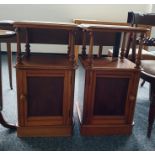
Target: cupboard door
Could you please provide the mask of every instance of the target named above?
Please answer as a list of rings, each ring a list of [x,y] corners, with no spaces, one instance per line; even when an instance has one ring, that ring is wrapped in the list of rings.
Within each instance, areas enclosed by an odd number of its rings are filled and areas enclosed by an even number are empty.
[[[43,116],[62,116],[63,114],[63,100],[64,82],[64,77],[39,77],[35,76],[33,77],[27,77],[27,115],[30,117]]]
[[[91,105],[90,118],[88,119],[89,123],[94,124],[115,124],[113,123],[123,124],[127,122],[129,116],[130,106],[131,102],[130,101],[131,88],[134,83],[133,73],[121,72],[115,72],[105,71],[106,72],[95,71],[92,80],[92,95],[90,95]],[[136,96],[136,95],[137,94],[133,95]]]
[[[70,106],[69,91],[71,86],[70,85],[70,79],[68,75],[68,72],[63,71],[65,70],[58,71],[52,70],[54,71],[32,71],[28,70],[30,71],[23,71],[22,77],[23,83],[23,89],[20,89],[20,99],[23,98],[25,99],[20,100],[21,105],[20,111],[24,114],[22,120],[24,120],[24,126],[28,126],[47,125],[62,125],[67,123],[69,115]]]
[[[129,80],[129,78],[117,78],[113,77],[109,78],[105,77],[96,77],[95,97],[94,102],[94,108],[93,115],[100,115],[104,116],[109,115],[113,116],[118,115],[124,115],[125,113],[125,107],[128,90]]]

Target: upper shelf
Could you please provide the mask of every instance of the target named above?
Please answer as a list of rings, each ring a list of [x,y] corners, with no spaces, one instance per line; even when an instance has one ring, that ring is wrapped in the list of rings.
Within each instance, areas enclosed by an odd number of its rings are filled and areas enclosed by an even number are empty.
[[[28,57],[24,56],[22,59],[22,63],[16,65],[16,68],[25,68],[34,69],[32,68],[38,69],[36,68],[43,69],[71,69],[77,66],[72,66],[70,62],[68,60],[68,55],[64,54],[42,53],[30,53],[32,54]]]
[[[96,70],[98,69],[100,70],[104,70],[108,69],[108,70],[112,69],[121,70],[125,69],[126,70],[130,70],[130,71],[134,69],[135,71],[135,64],[127,59],[123,59],[123,60],[119,58],[105,57],[99,58],[95,57],[97,58],[94,57],[93,62],[91,68]],[[90,67],[89,65],[89,61],[86,60],[88,60],[87,58],[83,58],[81,55],[80,58],[81,62],[85,68],[89,68]]]

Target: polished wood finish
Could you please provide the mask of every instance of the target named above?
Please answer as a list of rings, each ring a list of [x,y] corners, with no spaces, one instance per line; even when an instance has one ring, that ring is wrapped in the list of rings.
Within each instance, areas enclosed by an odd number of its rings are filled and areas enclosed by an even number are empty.
[[[2,72],[1,68],[2,70],[1,66],[2,68],[1,64],[2,66],[1,61],[1,50],[0,53],[0,124],[7,128],[12,129],[16,129],[16,126],[14,125],[8,124],[3,117],[2,113],[3,107],[2,92]],[[11,37],[15,36],[15,32],[11,31],[4,30],[0,30],[0,42],[1,40],[1,39],[6,38],[11,38]]]
[[[103,135],[128,134],[132,133],[133,122],[133,118],[135,105],[138,86],[140,71],[139,57],[138,57],[136,65],[127,59],[124,58],[124,55],[126,47],[126,39],[128,39],[127,33],[138,33],[142,34],[147,33],[147,29],[141,28],[134,28],[129,26],[99,25],[95,25],[89,24],[87,25],[83,24],[79,26],[83,32],[87,32],[90,38],[89,51],[88,55],[80,55],[79,67],[76,73],[77,76],[75,84],[78,90],[76,90],[75,100],[79,118],[80,124],[80,130],[81,134],[86,136]],[[112,32],[115,34],[119,32],[124,34],[123,40],[121,46],[121,57],[108,57],[100,56],[93,54],[93,49],[95,37],[95,32],[109,32],[109,36]],[[102,44],[106,46],[106,41],[102,40]],[[138,51],[141,53],[141,43]],[[115,46],[116,41],[113,41],[113,46]],[[143,34],[142,36],[141,39],[143,38]]]
[[[126,26],[132,26],[134,25],[129,22],[130,21],[124,22],[110,22],[99,20],[94,20],[78,19],[73,19],[73,22],[77,24],[92,24],[107,25],[111,25]],[[127,43],[127,47],[126,47],[128,50],[126,50],[125,55],[126,58],[128,58],[129,52],[129,49],[133,47],[131,47],[132,45],[131,43],[134,37],[133,33],[128,34],[130,35],[129,39]],[[152,26],[148,25],[140,24],[137,25],[140,27],[142,27],[150,29],[150,30],[146,32],[146,37],[148,37],[149,38],[151,34]],[[116,45],[118,46],[114,46],[113,52],[114,50],[115,52],[114,51],[113,56],[117,57],[117,54],[118,55],[116,51],[118,51],[117,47],[118,48],[119,47],[118,44],[120,43],[119,38],[116,41]],[[135,58],[137,56],[135,56],[136,54],[134,50],[132,52],[132,56],[131,60],[134,62],[135,62]],[[107,39],[108,41],[106,42],[110,43],[110,41],[109,41],[110,39],[112,40],[110,37],[108,36],[110,35],[105,35],[107,38]],[[143,45],[145,46],[142,47],[146,50],[148,50],[148,46]],[[99,45],[99,48],[103,46],[105,45]],[[111,46],[112,45],[106,44],[107,46]],[[102,36],[104,39],[104,35],[103,35]],[[110,38],[109,40],[108,38]],[[115,53],[116,55],[114,55]]]
[[[8,43],[7,41],[7,45],[8,59],[8,64],[9,76],[10,88],[13,89],[12,78],[12,56],[11,47],[11,43]]]
[[[93,20],[79,19],[73,19],[73,22],[76,24],[95,24],[108,25],[112,25],[127,26],[132,26],[133,25],[128,19],[127,22],[110,22],[99,20]],[[140,27],[142,27],[150,29],[150,30],[146,32],[146,36],[149,37],[150,37],[152,28],[153,27],[149,24],[147,25],[142,23],[137,25]],[[146,50],[149,48],[146,46],[143,48]]]
[[[21,21],[19,22],[14,22],[14,26],[16,27],[25,28],[32,28],[30,29],[35,28],[43,29],[41,28],[46,29],[53,29],[57,30],[59,27],[59,30],[74,30],[77,26],[77,24],[71,23],[57,22],[53,22],[37,21]]]
[[[79,90],[80,92],[84,92],[83,98],[79,98],[82,96],[79,92],[76,102],[77,107],[80,120],[80,129],[82,135],[104,135],[111,134],[109,135],[118,134],[129,134],[132,132],[133,120],[133,116],[137,91],[139,78],[139,70],[135,69],[135,64],[126,59],[125,58],[123,63],[121,59],[118,60],[110,58],[93,59],[93,66],[90,70],[88,63],[81,57],[81,62],[80,67],[76,73],[79,78],[78,84],[82,82],[80,81],[84,81],[84,86],[83,90]],[[81,84],[79,87],[81,88]],[[82,72],[81,70],[82,67]]]
[[[123,22],[110,22],[99,20],[93,20],[79,19],[73,19],[73,22],[76,24],[95,24],[108,25],[118,25],[122,26],[120,25],[125,26],[130,26],[130,24]]]
[[[109,25],[93,24],[80,24],[79,27],[84,29],[88,31],[92,31],[92,30],[96,32],[103,32],[103,30],[104,28],[104,31],[111,32],[132,32],[130,31],[135,32],[139,32],[143,33],[141,32],[145,33],[150,30],[142,27],[135,27],[127,26],[113,25]]]
[[[76,65],[74,51],[75,38],[76,24],[55,23],[37,22],[15,22],[14,25],[17,30],[17,62],[16,66],[17,80],[18,111],[18,120],[19,124],[17,132],[18,136],[22,137],[37,136],[72,136],[73,120],[73,108],[74,86],[74,81]],[[49,53],[32,53],[30,47],[31,43],[50,44],[65,44],[69,46],[63,54],[56,54],[55,52]],[[22,57],[21,46],[22,39],[23,34],[25,35],[26,53]]]
[[[140,59],[142,47],[142,43],[144,35],[150,29],[148,29],[141,27],[122,26],[116,25],[108,25],[92,24],[82,24],[78,26],[82,29],[83,32],[84,30],[87,31],[91,36],[94,35],[97,31],[97,33],[99,32],[103,35],[106,33],[109,33],[109,36],[107,36],[115,41],[110,41],[110,45],[114,44],[117,37],[110,37],[110,36],[112,32],[114,36],[119,32],[123,33],[124,37],[123,39],[128,40],[129,38],[130,37],[126,34],[128,33],[130,34],[131,32],[135,34],[141,33],[140,34],[140,43],[138,55],[135,64],[136,62],[136,67],[139,68],[140,66]],[[93,44],[91,40],[92,37],[90,37],[90,46],[89,53],[88,55],[91,55],[92,51],[92,46],[98,44],[101,44],[101,40],[105,46],[105,44],[108,44],[109,46],[109,43],[107,43],[106,36],[105,36],[103,37],[102,37],[100,41],[99,42],[96,38],[96,42],[94,40],[93,42]],[[125,50],[124,46],[126,46],[126,43],[127,42],[123,41],[121,51],[121,57],[123,60],[123,56],[125,55]],[[118,53],[118,51],[113,51],[116,52]],[[92,31],[94,32],[92,35]],[[90,56],[88,57],[90,58],[92,56]],[[93,37],[93,38],[95,40],[94,38],[96,37]],[[119,49],[118,46],[117,49]],[[102,34],[103,31],[104,33]],[[90,61],[92,60],[88,60]],[[104,31],[103,30],[104,28]],[[115,53],[114,54],[115,56]],[[95,44],[94,43],[95,42]]]

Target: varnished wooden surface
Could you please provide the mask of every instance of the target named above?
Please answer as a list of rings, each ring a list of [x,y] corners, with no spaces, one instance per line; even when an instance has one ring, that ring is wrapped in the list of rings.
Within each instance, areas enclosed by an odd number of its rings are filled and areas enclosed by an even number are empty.
[[[17,27],[21,27],[25,28],[23,27],[30,28],[47,28],[51,29],[55,28],[64,29],[72,29],[77,27],[77,24],[71,23],[54,22],[53,22],[37,21],[22,21],[18,22],[14,22],[14,26]]]
[[[72,118],[73,114],[73,106],[74,84],[75,69],[76,67],[74,56],[74,39],[76,24],[57,23],[45,22],[35,22],[15,22],[14,25],[17,29],[17,43],[18,47],[16,68],[17,78],[18,115],[19,127],[17,132],[19,136],[68,136],[72,134],[72,128],[73,122]],[[52,53],[43,53],[45,52],[35,54],[31,52],[31,43],[48,44],[65,44],[69,47],[65,52],[65,54],[57,54],[52,51]],[[25,53],[21,53],[21,44],[24,40],[26,46]]]
[[[113,25],[128,26],[132,26],[132,24],[127,22],[109,22],[101,20],[94,20],[80,19],[73,19],[73,22],[76,24],[96,24],[109,25]],[[151,34],[152,26],[148,25],[138,24],[138,27],[141,27],[149,29],[150,30],[146,32],[146,37],[149,38]],[[145,48],[143,49],[148,50],[148,47],[146,46],[143,47]],[[107,37],[110,35],[105,36]]]
[[[38,127],[34,126],[29,126],[31,127],[21,127],[17,128],[17,135],[20,137],[48,137],[52,136],[50,137],[61,136],[71,136],[73,131],[72,132],[73,128],[72,126],[36,126]]]
[[[94,56],[93,63],[91,67],[93,68],[91,69],[102,69],[100,70],[104,69],[103,70],[109,69],[113,70],[114,69],[119,69],[117,70],[122,69],[131,69],[135,70],[135,64],[129,60],[128,59],[124,59],[122,60],[119,58],[106,57],[98,58]],[[85,68],[88,68],[89,67],[88,58],[84,58],[81,56],[80,55],[80,59]]]
[[[68,55],[66,54],[59,54],[45,53],[47,54],[43,53],[38,53],[36,54],[32,53],[30,57],[28,57],[24,56],[22,60],[22,63],[21,64],[17,64],[16,67],[17,68],[30,68],[28,69],[32,68],[47,69],[61,69],[59,68],[64,69],[70,69],[68,68],[72,69],[77,66],[72,66],[68,60]]]
[[[64,77],[41,77],[33,76],[35,77],[28,77],[27,80],[27,96],[28,110],[27,108],[28,116],[30,117],[35,116],[33,117],[46,116],[62,116],[63,114],[63,99],[64,81]],[[42,89],[41,83],[43,83],[46,89]],[[36,109],[37,107],[37,111]]]
[[[80,19],[73,19],[73,22],[76,24],[94,24],[107,25],[111,25],[126,26],[131,26],[131,23],[123,22],[109,22],[101,20],[94,20]],[[138,27],[141,27],[150,29],[149,33],[148,31],[147,34],[148,32],[147,36],[149,37],[151,32],[152,26],[148,25],[140,24],[138,24]]]
[[[18,113],[18,119],[19,125],[18,129],[17,134],[22,137],[29,136],[68,136],[72,134],[72,124],[73,98],[74,90],[73,92],[74,80],[74,70],[60,68],[58,69],[52,69],[44,68],[44,69],[33,66],[33,69],[25,66],[25,68],[17,68],[17,79]],[[55,79],[60,79],[58,78],[62,79],[59,84]],[[57,82],[51,85],[48,80],[51,82]],[[32,86],[29,82],[30,78],[31,79]],[[61,96],[60,103],[58,100]],[[29,99],[29,95],[33,95]],[[39,82],[39,85],[35,82]],[[61,87],[63,89],[60,92]],[[40,111],[36,111],[37,108]],[[43,96],[44,98],[39,99]],[[50,131],[47,130],[49,127]],[[63,95],[61,94],[63,90]],[[44,92],[40,95],[38,94]],[[41,81],[37,81],[41,79]],[[55,103],[58,101],[59,103]],[[37,86],[34,85],[37,84]],[[52,87],[52,92],[51,90]]]
[[[18,98],[19,122],[19,130],[18,134],[21,136],[27,136],[28,128],[30,129],[29,136],[34,135],[38,131],[40,136],[46,134],[46,128],[47,124],[51,128],[53,128],[54,133],[56,127],[72,126],[73,101],[74,85],[74,72],[75,66],[70,59],[74,59],[73,51],[74,39],[73,31],[78,27],[75,23],[74,25],[66,24],[62,25],[58,23],[22,22],[17,22],[13,24],[18,29],[17,33],[18,47],[18,51],[17,76]],[[126,59],[98,58],[93,57],[93,45],[94,40],[93,35],[94,31],[101,32],[101,31],[110,32],[141,32],[143,33],[147,31],[147,29],[133,28],[124,26],[98,25],[100,26],[93,25],[89,25],[86,27],[82,27],[83,29],[90,33],[91,48],[89,50],[90,55],[87,56],[90,59],[80,58],[84,69],[86,73],[81,76],[86,76],[81,79],[85,80],[84,90],[80,90],[79,93],[84,92],[83,114],[82,124],[87,126],[92,125],[96,127],[100,126],[99,130],[93,131],[95,133],[102,129],[102,130],[107,129],[104,132],[108,133],[110,130],[112,134],[113,128],[120,129],[120,134],[126,133],[130,133],[131,131],[135,101],[136,96],[140,70],[134,67],[136,65]],[[28,105],[26,100],[24,101],[24,96],[28,94],[28,87],[32,87],[29,85],[27,85],[29,77],[42,77],[51,76],[60,77],[60,75],[64,77],[64,82],[63,107],[63,115],[58,117],[49,116],[45,117],[45,115],[36,117],[34,116],[28,116]],[[114,84],[115,79],[122,79],[128,84],[125,84],[125,90],[123,87],[122,91],[126,90],[125,91],[125,95],[123,97],[123,101],[118,99],[121,103],[116,105],[118,112],[116,116],[114,112],[114,117],[107,115],[101,115],[102,111],[98,114],[98,106],[96,106],[95,113],[94,111],[95,91],[99,93],[103,91],[96,91],[96,82],[98,77],[101,78],[110,77],[110,78]],[[59,36],[60,37],[60,33],[56,33],[54,36],[49,33],[52,29],[54,32],[56,28],[61,34],[63,32],[59,30],[67,31],[65,40],[65,44],[69,44],[68,49],[73,49],[68,51],[69,55],[59,57],[56,53],[53,57],[47,54],[43,54],[39,56],[35,56],[30,52],[29,43],[34,42],[43,43],[47,43],[53,36],[53,40],[54,39]],[[21,56],[21,49],[20,45],[21,41],[20,35],[21,33],[20,29],[26,30],[26,47],[27,55],[23,59]],[[109,90],[112,89],[119,90],[118,85],[111,84],[109,88],[105,87]],[[43,40],[38,40],[37,34],[41,36],[39,39],[43,37]],[[41,88],[45,89],[42,81],[40,84]],[[60,38],[57,39],[57,44],[61,43],[60,42]],[[110,127],[106,128],[104,127],[110,124]],[[89,61],[92,56],[92,63]],[[120,124],[125,128],[121,129]],[[120,94],[116,97],[121,98]],[[120,86],[124,87],[124,83]],[[105,105],[109,103],[107,98],[107,102]],[[38,104],[43,106],[43,103]],[[43,126],[41,131],[40,126]],[[60,131],[62,132],[66,130],[65,129]],[[90,129],[92,132],[93,128]]]
[[[143,34],[150,30],[149,29],[143,28],[137,28],[129,26],[116,25],[84,24],[79,25],[79,26],[83,32],[87,33],[90,41],[88,55],[84,55],[80,56],[80,60],[85,73],[81,75],[81,79],[85,77],[85,83],[84,90],[80,90],[85,93],[83,99],[77,99],[76,102],[79,116],[80,124],[80,131],[82,135],[96,135],[131,134],[132,130],[133,122],[133,117],[135,105],[137,91],[140,72],[139,59],[137,59],[136,65],[130,61],[124,58],[124,54],[126,47],[126,42],[128,37],[127,33],[141,33],[141,41],[143,36]],[[121,47],[121,58],[117,57],[111,58],[101,56],[95,56],[93,48],[94,44],[95,33],[102,33],[103,37],[105,32],[107,32],[107,36],[112,34],[110,33],[116,33],[120,32],[123,33],[123,39]],[[101,43],[97,45],[107,46],[108,44]],[[141,45],[139,51],[139,56],[141,53]],[[85,46],[86,42],[82,45]],[[103,41],[107,39],[105,37]]]
[[[96,82],[94,102],[94,108],[93,115],[98,116],[103,115],[108,116],[119,116],[124,115],[125,111],[126,98],[128,90],[129,80],[129,78],[121,77],[123,78],[111,77],[96,77]],[[119,91],[117,91],[117,88],[119,88]]]
[[[84,87],[81,87],[82,90],[79,92],[77,92],[77,97],[75,102],[77,106],[78,116],[79,114],[80,128],[80,133],[85,136],[104,135],[117,135],[128,134],[128,135],[132,133],[133,121],[133,117],[135,105],[137,91],[140,72],[140,69],[135,68],[135,64],[130,61],[126,59],[121,60],[120,58],[112,60],[112,58],[105,58],[107,57],[93,59],[92,67],[91,65],[90,67],[88,61],[81,56],[80,59],[81,64],[79,64],[80,66],[76,72],[80,76],[77,84],[76,85],[80,85],[82,79],[84,79],[83,84],[84,82]],[[84,92],[84,95],[80,95],[81,92]],[[82,74],[79,73],[82,71]]]
[[[73,22],[76,24],[96,24],[109,25],[123,25],[121,26],[125,25],[123,26],[129,26],[130,24],[123,22],[109,22],[101,20],[94,20],[80,19],[73,19]]]
[[[133,27],[129,26],[113,25],[109,25],[93,24],[80,24],[79,27],[89,31],[93,30],[94,31],[104,31],[102,30],[108,31],[127,32],[132,32],[130,31],[135,32],[140,32],[147,33],[145,32],[149,31],[149,29],[141,27]]]
[[[132,125],[127,125],[129,124],[124,125],[120,124],[121,125],[102,125],[104,126],[98,125],[81,125],[80,127],[81,135],[86,136],[95,136],[108,135],[112,136],[113,135],[128,135],[132,134],[133,123]]]
[[[80,24],[79,26],[83,32],[83,34],[85,33],[89,33],[89,38],[90,42],[89,46],[88,59],[89,64],[91,67],[93,60],[93,55],[92,57],[93,52],[94,40],[94,34],[97,32],[102,32],[100,33],[106,32],[110,33],[112,32],[116,34],[118,33],[122,33],[123,35],[122,39],[123,39],[121,46],[121,57],[122,61],[124,56],[125,56],[125,49],[127,49],[127,53],[129,49],[126,47],[129,39],[129,35],[128,37],[127,33],[131,34],[132,33],[136,34],[134,35],[140,34],[140,41],[138,53],[135,63],[136,63],[136,68],[140,69],[140,62],[142,46],[142,42],[144,37],[144,34],[148,32],[146,31],[149,31],[149,29],[141,27],[122,26],[118,25],[110,25],[92,24]],[[117,42],[117,44],[113,45],[115,50],[113,54],[116,57],[118,57],[119,50],[119,46],[120,46]],[[85,41],[83,44],[83,47],[87,46],[86,45]],[[107,46],[103,42],[102,44],[98,44],[103,46],[103,45]],[[117,38],[115,38],[115,43],[116,41]],[[84,51],[83,53],[85,53]]]

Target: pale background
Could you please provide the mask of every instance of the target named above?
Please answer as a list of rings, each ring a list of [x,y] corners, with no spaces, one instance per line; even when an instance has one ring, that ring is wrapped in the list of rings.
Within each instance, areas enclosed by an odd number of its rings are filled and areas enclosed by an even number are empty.
[[[13,20],[17,21],[24,20],[47,21],[66,22],[72,22],[73,19],[78,19],[76,18],[82,19],[99,20],[113,22],[126,22],[127,18],[127,14],[129,10],[130,11],[145,13],[155,12],[155,4],[0,4],[0,20]],[[32,46],[32,51],[36,51],[40,52],[41,51],[50,52],[54,50],[56,52],[63,52],[61,51],[65,48],[64,47],[47,45],[46,46],[42,46],[34,45],[36,46]],[[6,50],[5,46],[6,45],[2,44],[2,51]],[[12,44],[13,50],[14,51],[16,51],[16,46]]]

